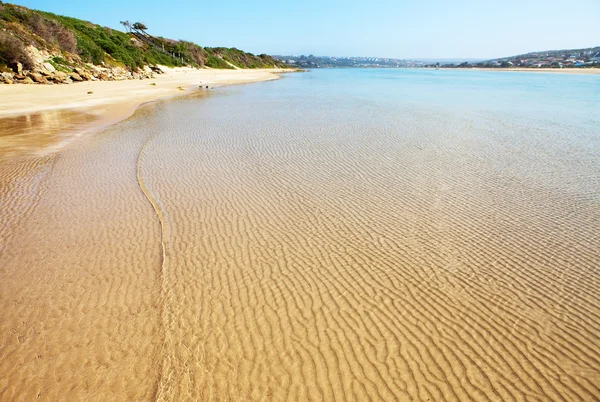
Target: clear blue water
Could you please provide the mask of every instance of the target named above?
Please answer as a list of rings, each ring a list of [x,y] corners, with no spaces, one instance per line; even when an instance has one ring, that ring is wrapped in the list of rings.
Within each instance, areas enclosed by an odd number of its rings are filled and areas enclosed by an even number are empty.
[[[493,170],[500,177],[517,177],[539,186],[557,188],[594,198],[600,193],[600,75],[568,74],[528,72],[505,72],[450,70],[399,69],[316,69],[305,73],[289,74],[279,81],[218,89],[217,94],[234,95],[218,101],[225,107],[243,109],[250,103],[252,116],[281,125],[272,130],[293,129],[313,131],[313,136],[325,139],[328,128],[347,130],[347,138],[356,139],[370,130],[371,147],[377,145],[383,133],[391,134],[399,141],[408,141],[417,146],[419,141],[430,141],[419,145],[431,144],[431,138],[462,157],[486,162],[482,168]]]

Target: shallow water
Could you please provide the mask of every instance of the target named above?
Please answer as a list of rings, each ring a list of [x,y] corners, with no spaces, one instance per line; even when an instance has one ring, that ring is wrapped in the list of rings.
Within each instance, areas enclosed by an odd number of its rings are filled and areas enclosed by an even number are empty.
[[[221,88],[207,98],[170,101],[144,107],[130,119],[54,155],[0,164],[0,254],[0,399],[201,400],[595,400],[600,398],[600,279],[597,269],[600,264],[600,77],[545,74],[407,70],[317,70],[273,82]]]
[[[59,149],[67,142],[85,130],[91,123],[99,119],[91,113],[59,109],[19,116],[0,118],[0,162],[20,158],[50,153]]]

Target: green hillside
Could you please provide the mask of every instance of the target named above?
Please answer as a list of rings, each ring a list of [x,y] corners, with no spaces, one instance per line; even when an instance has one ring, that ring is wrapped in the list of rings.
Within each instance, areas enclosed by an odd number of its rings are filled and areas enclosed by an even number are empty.
[[[155,37],[148,34],[141,23],[131,24],[127,22],[121,22],[127,32],[104,27],[82,20],[30,9],[0,1],[0,71],[16,70],[16,63],[21,63],[24,70],[33,69],[36,62],[27,50],[28,44],[53,55],[52,60],[47,60],[59,71],[61,67],[68,68],[78,64],[85,63],[108,67],[121,67],[133,72],[145,66],[164,65],[171,67],[189,65],[194,67],[233,68],[228,62],[240,68],[267,68],[280,67],[282,63],[265,54],[258,56],[233,48],[204,48],[191,42]]]

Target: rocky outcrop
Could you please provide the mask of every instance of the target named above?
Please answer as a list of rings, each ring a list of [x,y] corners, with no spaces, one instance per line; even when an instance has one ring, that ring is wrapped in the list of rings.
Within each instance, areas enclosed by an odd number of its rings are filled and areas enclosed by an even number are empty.
[[[14,82],[14,75],[11,73],[9,73],[5,72],[0,74],[0,82],[6,84],[13,84]]]
[[[45,76],[40,73],[34,72],[32,73],[30,73],[29,76],[33,82],[41,84],[47,84],[48,82]]]
[[[55,73],[56,71],[55,67],[50,63],[48,62],[46,62],[42,64],[43,69],[49,73]]]
[[[11,67],[15,73],[0,73],[0,84],[70,84],[74,82],[95,81],[99,80],[106,81],[117,81],[135,79],[150,79],[164,72],[157,66],[145,66],[132,72],[122,67],[116,67],[100,66],[82,62],[77,56],[70,56],[69,60],[65,60],[61,54],[56,55],[44,50],[37,49],[30,45],[26,50],[33,63],[34,67],[30,70],[25,70],[20,62]]]
[[[74,72],[70,74],[70,78],[75,82],[80,82],[84,81],[83,79],[78,73]]]
[[[18,74],[17,74],[14,76],[16,80],[16,83],[21,84],[33,84],[34,82],[30,77]]]

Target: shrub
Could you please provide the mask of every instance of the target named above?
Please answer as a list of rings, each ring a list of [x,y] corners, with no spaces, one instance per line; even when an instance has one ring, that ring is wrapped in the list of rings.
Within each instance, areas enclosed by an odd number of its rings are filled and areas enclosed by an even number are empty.
[[[8,65],[12,65],[18,62],[22,64],[25,69],[33,69],[33,62],[25,50],[25,45],[17,38],[5,32],[0,31],[0,63]]]
[[[60,25],[58,25],[55,33],[56,39],[61,49],[68,52],[75,53],[77,50],[77,41],[75,36],[73,32],[66,28]]]
[[[214,55],[208,55],[206,63],[207,68],[208,67],[220,69],[234,69],[222,59]]]

